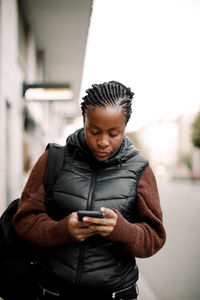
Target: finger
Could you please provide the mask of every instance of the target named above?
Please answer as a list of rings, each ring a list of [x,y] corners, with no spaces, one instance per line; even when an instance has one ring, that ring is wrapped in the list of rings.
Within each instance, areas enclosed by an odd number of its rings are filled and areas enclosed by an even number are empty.
[[[91,233],[87,233],[89,234],[81,234],[77,235],[76,239],[77,237],[77,240],[82,241],[83,241],[94,234]]]
[[[87,228],[90,224],[91,223],[87,222],[78,221],[77,226],[79,228]]]
[[[89,223],[80,221],[78,220],[78,216],[76,212],[73,212],[72,215],[72,220],[71,220],[73,227],[78,228],[76,227],[81,228],[86,227],[90,224]]]
[[[94,235],[97,234],[96,230],[93,230],[95,229],[91,227],[89,228],[88,226],[88,228],[84,230],[85,229],[82,229],[78,232],[76,236],[78,240],[82,241],[89,237]]]
[[[83,220],[84,223],[95,224],[104,224],[104,218],[100,218],[88,217],[84,217]]]
[[[99,225],[97,226],[96,227],[96,232],[101,235],[103,236],[107,236],[108,235],[113,231],[114,227],[112,226],[103,226]]]
[[[101,207],[100,210],[107,218],[112,218],[117,216],[117,214],[111,209],[103,207]]]

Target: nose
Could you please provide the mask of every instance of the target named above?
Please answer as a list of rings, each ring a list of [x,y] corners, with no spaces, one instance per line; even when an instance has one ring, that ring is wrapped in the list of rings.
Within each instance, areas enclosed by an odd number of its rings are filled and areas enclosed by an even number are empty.
[[[100,135],[97,142],[98,146],[102,147],[100,148],[104,148],[108,146],[109,146],[109,137],[106,135]]]

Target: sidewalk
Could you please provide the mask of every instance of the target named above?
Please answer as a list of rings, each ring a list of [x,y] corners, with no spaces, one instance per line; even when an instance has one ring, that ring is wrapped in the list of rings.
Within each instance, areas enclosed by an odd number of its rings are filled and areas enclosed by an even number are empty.
[[[140,276],[138,282],[137,282],[139,290],[139,295],[138,300],[158,300],[151,289],[144,277],[141,273],[140,271]]]

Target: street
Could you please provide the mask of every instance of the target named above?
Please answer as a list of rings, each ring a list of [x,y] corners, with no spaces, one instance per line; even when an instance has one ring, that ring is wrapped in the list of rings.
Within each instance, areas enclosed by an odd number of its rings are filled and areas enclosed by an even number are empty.
[[[164,218],[164,223],[167,234],[167,241],[163,248],[154,256],[146,259],[137,259],[137,260],[141,273],[157,300],[200,300],[200,213],[200,182],[180,181],[173,181],[162,179],[158,179],[158,185]]]

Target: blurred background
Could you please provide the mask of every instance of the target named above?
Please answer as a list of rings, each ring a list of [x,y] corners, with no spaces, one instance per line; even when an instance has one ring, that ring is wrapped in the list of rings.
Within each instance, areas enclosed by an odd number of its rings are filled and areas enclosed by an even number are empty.
[[[144,156],[148,158],[157,178],[166,229],[168,238],[165,247],[153,258],[138,261],[145,279],[141,283],[145,283],[150,294],[141,296],[141,300],[160,299],[158,300],[200,299],[199,225],[200,201],[200,47],[200,0],[194,0],[32,0],[0,0],[0,183],[0,212],[2,213],[9,202],[20,195],[31,169],[49,142],[64,144],[67,136],[82,125],[80,102],[90,84],[113,80],[120,81],[131,88],[135,93],[132,116],[125,132]]]

